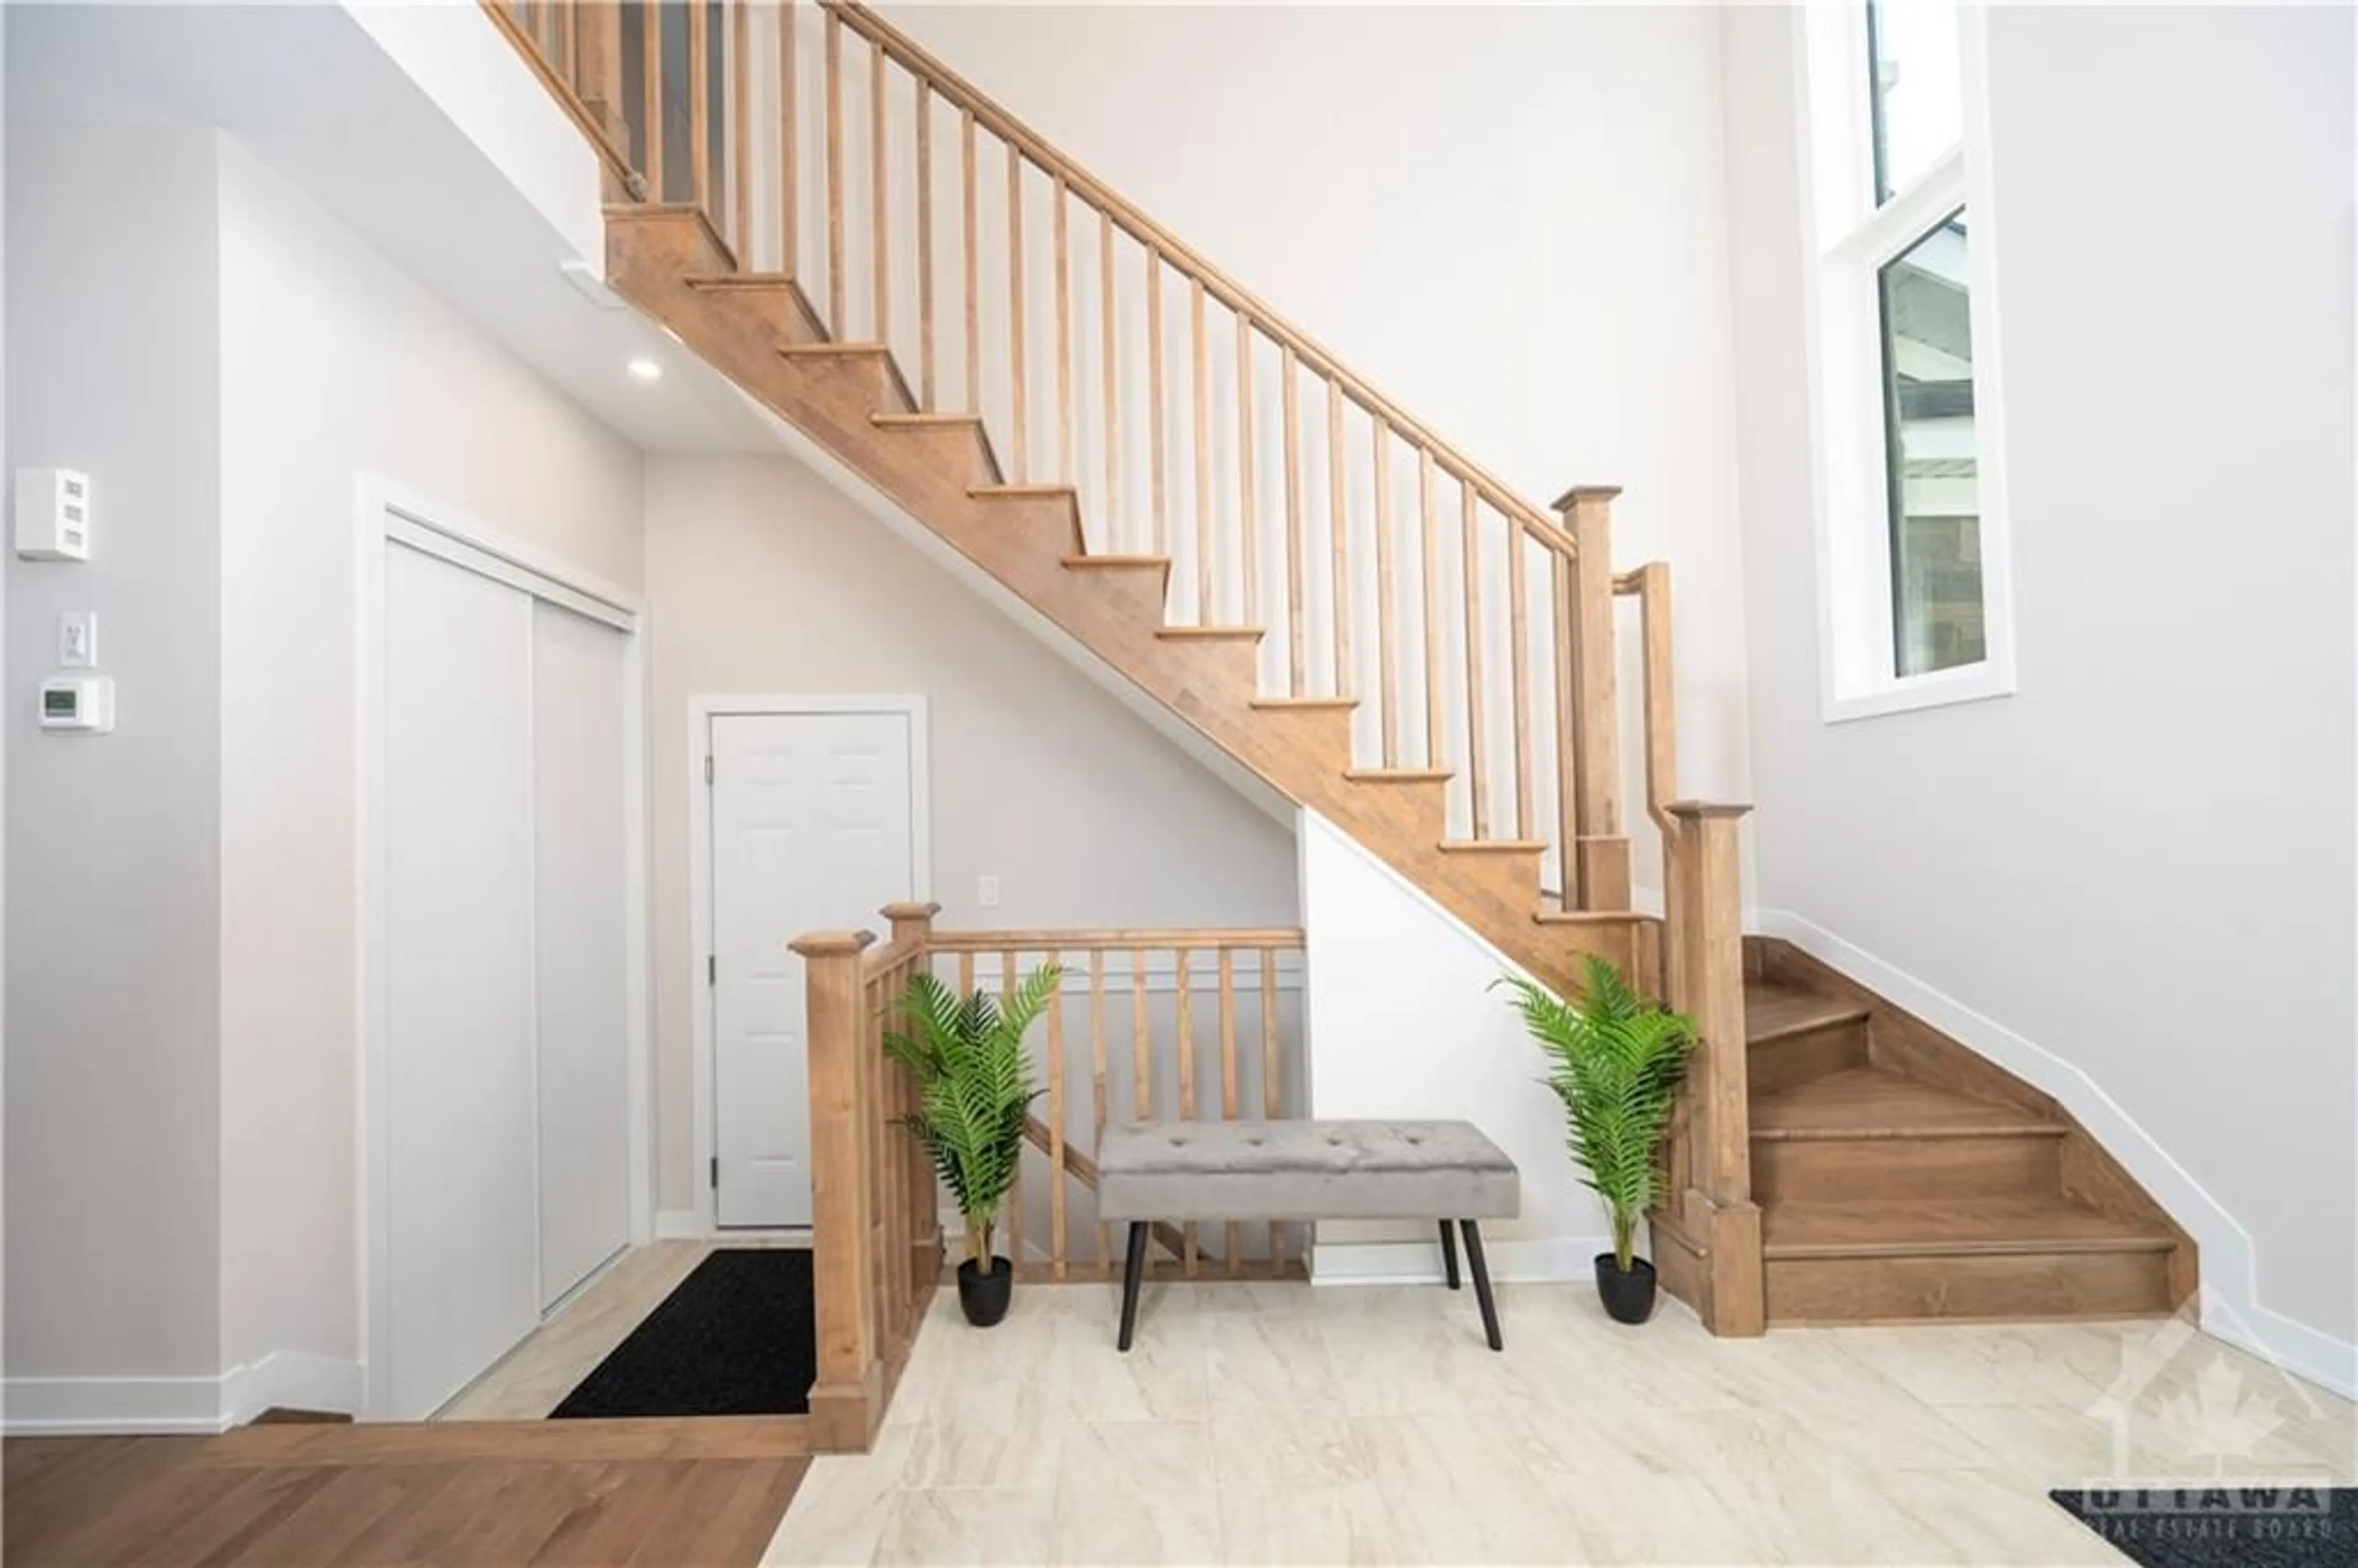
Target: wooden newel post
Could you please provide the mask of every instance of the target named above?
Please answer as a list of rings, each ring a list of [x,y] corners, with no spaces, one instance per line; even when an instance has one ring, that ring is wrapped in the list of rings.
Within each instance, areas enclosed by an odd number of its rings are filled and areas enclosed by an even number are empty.
[[[1595,912],[1630,908],[1630,852],[1622,814],[1618,712],[1617,699],[1610,507],[1618,488],[1575,486],[1555,502],[1576,554],[1570,569],[1568,663],[1563,719],[1572,741],[1570,866],[1566,871],[1566,907],[1575,907]]]
[[[903,1141],[910,1223],[908,1239],[914,1280],[930,1280],[939,1276],[943,1251],[938,1206],[939,1190],[936,1173],[924,1144],[905,1133],[887,1132]],[[922,955],[929,950],[933,924],[941,907],[936,902],[887,903],[880,912],[889,924],[892,946],[913,942],[920,956],[918,970],[928,968]],[[914,1109],[914,1089],[898,1068],[887,1066],[883,1070],[895,1074],[903,1090],[900,1110]],[[886,998],[888,1010],[897,999]]]
[[[1694,1019],[1700,1044],[1689,1073],[1688,1187],[1681,1197],[1682,1227],[1703,1247],[1704,1279],[1699,1313],[1715,1336],[1754,1336],[1766,1329],[1759,1210],[1752,1198],[1740,879],[1737,827],[1749,806],[1680,800],[1668,806],[1681,839],[1676,863],[1681,884],[1673,899],[1671,940],[1679,946],[1680,1003]]]
[[[876,1133],[874,1074],[865,1057],[863,951],[875,940],[871,931],[810,933],[789,945],[806,964],[813,1260],[817,1372],[808,1400],[815,1447],[836,1451],[866,1449],[883,1408],[882,1365],[875,1336],[874,1260],[871,1256],[871,1141]]]

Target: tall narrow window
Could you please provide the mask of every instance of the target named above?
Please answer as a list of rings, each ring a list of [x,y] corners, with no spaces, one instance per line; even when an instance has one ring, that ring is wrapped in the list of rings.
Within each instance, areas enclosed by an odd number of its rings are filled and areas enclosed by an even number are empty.
[[[1947,0],[1852,0],[1802,10],[1811,218],[1820,259],[1811,280],[1818,437],[1823,449],[1819,529],[1825,711],[1829,720],[2004,694],[2013,689],[1998,438],[1985,142],[1979,89],[1981,8]]]

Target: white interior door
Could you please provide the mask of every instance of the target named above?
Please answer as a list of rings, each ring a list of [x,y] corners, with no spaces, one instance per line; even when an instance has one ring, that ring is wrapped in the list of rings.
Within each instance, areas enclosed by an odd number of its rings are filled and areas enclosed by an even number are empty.
[[[537,1047],[540,1306],[550,1306],[629,1242],[630,1224],[627,990],[626,635],[619,629],[543,600],[532,611],[532,658],[535,890],[535,1036]]]
[[[794,937],[818,929],[879,928],[878,909],[915,893],[912,719],[903,711],[716,716],[711,719],[714,977],[714,1123],[717,1143],[716,1219],[722,1226],[808,1226],[811,1217],[805,1001],[801,961],[786,950]]]
[[[420,552],[390,543],[385,549],[384,770],[384,1135],[386,1140],[387,1390],[381,1414],[411,1419],[427,1415],[535,1327],[539,1314],[534,1061],[533,600],[528,594]]]

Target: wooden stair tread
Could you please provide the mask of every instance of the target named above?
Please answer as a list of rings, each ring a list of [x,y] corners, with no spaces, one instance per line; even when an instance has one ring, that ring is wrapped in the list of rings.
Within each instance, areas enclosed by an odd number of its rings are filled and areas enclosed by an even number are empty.
[[[1137,554],[1092,554],[1088,555],[1068,555],[1063,557],[1062,564],[1067,568],[1077,569],[1167,569],[1171,560],[1167,556]]]
[[[1253,708],[1270,710],[1324,710],[1341,711],[1356,708],[1358,705],[1358,698],[1345,697],[1254,697],[1249,703]]]
[[[1767,1259],[1845,1258],[2168,1251],[2176,1241],[2165,1228],[2116,1219],[2053,1195],[1937,1199],[1772,1200],[1762,1208],[1763,1251]]]
[[[888,347],[881,342],[847,341],[812,343],[777,344],[773,351],[787,358],[877,356],[889,354]]]
[[[1544,851],[1549,846],[1546,841],[1531,839],[1489,838],[1448,840],[1439,841],[1438,848],[1446,853],[1536,853]]]
[[[1344,775],[1347,780],[1357,783],[1388,784],[1445,783],[1455,777],[1455,770],[1432,768],[1376,768],[1372,769],[1347,769]]]
[[[897,413],[879,412],[871,415],[871,423],[884,427],[939,427],[969,426],[979,427],[982,422],[979,416],[960,413],[924,412]]]
[[[1747,982],[1745,999],[1747,1044],[1758,1044],[1842,1022],[1864,1021],[1869,1013],[1862,1003],[1757,979]]]
[[[1869,1065],[1844,1069],[1754,1098],[1751,1125],[1755,1139],[1887,1139],[1914,1137],[1999,1136],[2061,1137],[2067,1129],[2021,1112]]]

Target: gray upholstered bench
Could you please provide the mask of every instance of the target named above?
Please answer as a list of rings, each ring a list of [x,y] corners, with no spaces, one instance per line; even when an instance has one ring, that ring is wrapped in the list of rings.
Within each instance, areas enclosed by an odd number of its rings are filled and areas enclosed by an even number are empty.
[[[1132,1340],[1151,1223],[1158,1221],[1418,1218],[1437,1220],[1449,1289],[1460,1288],[1453,1223],[1462,1231],[1489,1346],[1500,1350],[1502,1343],[1477,1221],[1518,1215],[1520,1185],[1513,1161],[1469,1122],[1455,1121],[1277,1120],[1141,1123],[1107,1130],[1098,1157],[1100,1218],[1130,1222],[1119,1347],[1127,1352]]]

